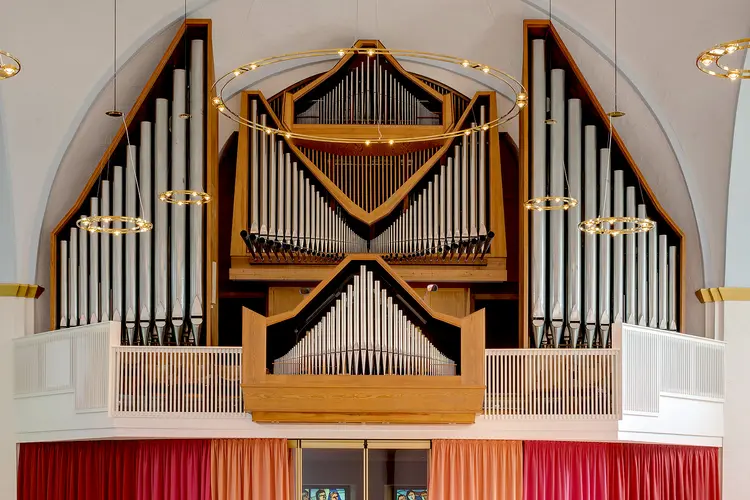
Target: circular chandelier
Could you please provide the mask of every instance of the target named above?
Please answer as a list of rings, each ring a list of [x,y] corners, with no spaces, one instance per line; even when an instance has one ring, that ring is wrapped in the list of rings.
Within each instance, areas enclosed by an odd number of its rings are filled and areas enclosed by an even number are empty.
[[[632,217],[599,217],[593,219],[585,220],[579,224],[579,229],[583,232],[590,234],[605,234],[613,236],[645,232],[649,231],[655,227],[655,223],[651,220],[646,218]],[[624,227],[618,228],[614,226],[621,223]]]
[[[189,190],[169,190],[159,194],[159,199],[164,202],[174,204],[181,206],[186,205],[201,205],[210,201],[211,197],[208,193]]]
[[[8,79],[11,78],[19,73],[21,69],[21,64],[18,58],[9,53],[5,51],[0,50],[0,80]]]
[[[524,203],[524,207],[529,210],[540,211],[565,210],[576,207],[578,205],[578,201],[574,198],[562,196],[545,196],[530,199]]]
[[[750,49],[750,38],[746,38],[718,44],[701,53],[696,60],[696,66],[703,72],[709,75],[721,78],[727,78],[733,81],[740,79],[750,79],[750,69],[738,68],[733,68],[725,64],[722,60],[723,57],[732,54],[736,52]]]
[[[496,127],[513,119],[528,102],[528,95],[526,89],[517,79],[505,72],[491,66],[452,56],[427,52],[380,48],[322,49],[291,53],[264,58],[240,66],[220,77],[212,86],[213,104],[218,110],[238,124],[270,134],[280,134],[289,139],[300,139],[310,141],[346,144],[362,144],[366,146],[380,144],[392,145],[397,144],[445,140]],[[323,136],[293,132],[263,125],[258,122],[242,117],[227,106],[224,94],[226,87],[234,80],[244,74],[261,68],[288,61],[329,56],[343,57],[347,55],[366,55],[370,57],[385,55],[433,61],[458,65],[469,70],[481,72],[500,81],[512,91],[515,97],[512,107],[499,117],[483,124],[443,133],[420,136],[382,138],[384,137],[360,138]]]
[[[125,216],[110,215],[104,216],[82,216],[76,223],[79,228],[94,233],[101,233],[112,234],[116,236],[149,231],[153,228],[153,224],[142,218]],[[109,226],[113,223],[121,223],[126,225],[124,227],[116,228]]]

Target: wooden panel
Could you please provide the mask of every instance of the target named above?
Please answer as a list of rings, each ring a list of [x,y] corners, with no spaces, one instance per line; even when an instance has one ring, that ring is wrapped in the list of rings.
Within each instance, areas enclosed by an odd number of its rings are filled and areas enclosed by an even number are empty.
[[[304,298],[306,296],[300,293],[300,287],[269,287],[268,294],[267,316],[271,316],[283,313],[294,309]]]
[[[463,318],[461,325],[461,377],[464,384],[469,386],[478,385],[484,387],[485,381],[484,367],[485,355],[485,311],[483,309]]]
[[[203,303],[206,317],[205,342],[207,346],[218,345],[218,304],[213,301],[218,294],[218,279],[214,271],[214,262],[217,270],[219,261],[218,248],[219,243],[218,234],[219,194],[218,185],[219,170],[218,117],[218,111],[212,103],[212,94],[208,90],[205,94],[206,129],[207,133],[206,142],[206,188],[213,201],[206,206],[206,223],[204,299]],[[208,19],[207,54],[206,89],[210,89],[215,79],[215,72],[212,39],[212,24]]]
[[[500,148],[498,131],[495,129],[490,129],[489,134],[489,152],[488,156],[489,164],[489,200],[490,204],[489,221],[490,229],[496,234],[491,244],[490,255],[494,257],[507,257],[505,222],[505,217],[503,203],[503,191],[501,170],[500,163]],[[496,93],[492,91],[489,95],[489,121],[497,119],[497,110]]]
[[[444,288],[440,287],[437,291],[427,293],[426,287],[419,287],[414,290],[419,296],[424,298],[426,304],[436,311],[459,318],[467,316],[470,312],[470,288]]]
[[[266,342],[266,319],[265,317],[246,308],[243,308],[242,335],[243,356],[242,359],[242,383],[247,384],[256,383],[265,379],[266,373],[265,364]]]
[[[347,413],[301,413],[256,411],[252,413],[252,421],[264,423],[365,423],[376,424],[380,423],[397,424],[420,424],[424,425],[435,424],[473,424],[475,420],[475,413],[449,413],[437,414],[433,413],[413,414],[381,413],[377,414]]]

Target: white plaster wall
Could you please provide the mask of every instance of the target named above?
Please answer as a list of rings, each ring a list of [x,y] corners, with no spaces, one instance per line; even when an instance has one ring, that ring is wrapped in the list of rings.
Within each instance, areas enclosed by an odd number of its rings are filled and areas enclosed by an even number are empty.
[[[724,286],[731,287],[750,287],[750,261],[748,257],[750,250],[750,223],[748,199],[750,198],[750,80],[744,80],[739,83],[740,87],[734,130],[727,212],[726,251],[726,271]],[[745,68],[750,68],[750,53],[745,58]]]

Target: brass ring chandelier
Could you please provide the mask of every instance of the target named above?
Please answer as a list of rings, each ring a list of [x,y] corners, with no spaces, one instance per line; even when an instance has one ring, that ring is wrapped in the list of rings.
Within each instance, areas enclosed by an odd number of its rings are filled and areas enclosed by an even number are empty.
[[[655,223],[651,220],[646,218],[630,217],[621,217],[600,217],[583,221],[579,225],[579,229],[583,232],[590,234],[604,234],[613,236],[645,232],[649,231],[655,227]],[[617,224],[623,224],[621,228],[615,227]]]
[[[208,193],[191,190],[169,190],[159,194],[159,199],[164,202],[174,204],[181,206],[186,205],[201,205],[208,202],[212,199]]]
[[[0,50],[0,80],[8,79],[16,75],[20,72],[21,68],[21,64],[18,58],[9,53],[5,51]]]
[[[716,45],[701,53],[696,60],[696,66],[703,72],[709,75],[721,78],[727,78],[733,81],[740,79],[750,79],[750,69],[738,68],[732,68],[722,62],[723,57],[739,51],[744,51],[750,49],[750,38],[745,38]]]
[[[362,144],[366,146],[377,144],[397,144],[444,140],[470,134],[475,131],[486,130],[496,127],[513,119],[528,102],[528,94],[522,83],[507,73],[487,65],[461,58],[440,54],[418,51],[378,48],[347,48],[345,49],[322,49],[290,53],[257,60],[240,66],[220,77],[212,86],[212,102],[217,109],[236,123],[270,134],[280,134],[289,139],[299,139],[311,141],[346,144]],[[350,54],[360,54],[372,57],[379,55],[427,60],[458,65],[469,70],[479,71],[504,83],[515,95],[513,106],[501,116],[484,124],[438,134],[420,136],[384,138],[380,137],[364,138],[333,137],[299,133],[262,125],[257,122],[242,117],[227,106],[224,94],[226,87],[238,77],[259,68],[294,60],[331,56],[343,57]]]
[[[524,207],[529,210],[541,211],[566,210],[577,206],[578,202],[575,198],[562,196],[544,196],[530,199],[524,203]]]
[[[103,233],[112,234],[116,236],[144,232],[151,230],[154,225],[142,218],[125,216],[110,215],[104,216],[82,216],[76,223],[79,228],[86,230],[92,233]],[[126,225],[120,228],[110,227],[111,223],[121,223]]]

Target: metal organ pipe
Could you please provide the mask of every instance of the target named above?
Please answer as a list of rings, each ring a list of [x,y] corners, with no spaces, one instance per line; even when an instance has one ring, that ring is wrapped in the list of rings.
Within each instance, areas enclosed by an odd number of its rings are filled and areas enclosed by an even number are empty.
[[[479,209],[479,237],[487,237],[486,202],[486,176],[487,172],[486,157],[486,136],[486,132],[483,127],[479,136],[479,186],[479,195],[478,199]],[[484,127],[485,121],[485,105],[480,105],[480,124]]]
[[[70,307],[69,312],[70,326],[79,326],[78,305],[78,230],[77,228],[70,228],[70,249],[69,272],[68,272],[70,280]]]
[[[631,324],[636,324],[637,319],[636,268],[636,234],[628,234],[626,237],[626,298],[625,302],[626,312],[624,321]],[[635,187],[627,187],[626,194],[626,217],[636,217],[635,191]]]
[[[659,268],[658,272],[659,294],[659,302],[658,309],[659,313],[658,320],[658,328],[664,330],[668,329],[668,300],[667,296],[668,290],[668,281],[667,264],[668,260],[667,245],[667,235],[659,235]]]
[[[613,295],[612,306],[612,322],[622,321],[624,316],[623,303],[624,296],[623,281],[623,238],[619,236],[613,237],[613,282],[612,291]],[[624,217],[624,179],[622,170],[616,170],[614,173],[614,187],[613,200],[614,204],[613,213],[615,217]],[[617,223],[614,228],[618,230],[623,230],[623,223]]]
[[[648,295],[647,268],[647,233],[640,232],[637,236],[637,251],[638,281],[637,285],[638,307],[638,324],[642,326],[646,326],[648,319],[648,309],[647,305]],[[637,207],[637,217],[642,218],[646,218],[646,206],[640,203]],[[651,232],[655,231],[653,228]]]
[[[184,207],[172,204],[171,235],[171,302],[172,312],[171,317],[173,328],[174,341],[180,344],[185,310],[186,276],[185,258],[186,212]],[[172,131],[171,164],[171,190],[184,190],[186,186],[186,121],[179,116],[186,113],[186,70],[176,68],[173,72],[173,97],[171,127]]]
[[[202,40],[193,40],[191,44],[190,63],[190,82],[189,93],[190,97],[189,140],[189,188],[195,192],[205,192],[203,181],[205,166],[204,145],[203,141],[204,133],[203,127],[204,121],[204,65],[204,49]],[[189,294],[190,328],[193,334],[188,336],[188,343],[195,343],[200,334],[203,316],[203,208],[199,205],[191,205],[189,212],[190,235],[189,254],[190,263],[189,270]]]
[[[104,323],[110,320],[111,287],[110,287],[111,265],[111,259],[110,248],[111,236],[108,234],[102,234],[101,239],[100,265],[101,273],[101,319]],[[101,206],[100,211],[101,215],[111,215],[110,210],[110,182],[107,180],[102,180],[101,185]]]
[[[658,304],[658,294],[659,290],[658,277],[658,223],[648,234],[649,238],[648,259],[649,257],[648,274],[648,314],[649,327],[654,328],[658,328],[659,317]]]
[[[135,334],[136,308],[136,239],[134,235],[127,235],[124,237],[126,246],[125,281],[125,322],[127,329],[130,343],[136,345],[142,345],[135,340],[139,337]],[[127,146],[126,155],[125,183],[126,187],[125,194],[125,215],[129,217],[137,217],[136,205],[137,201],[136,186],[136,159],[137,151],[136,146]]]
[[[139,234],[139,282],[140,288],[139,297],[140,307],[139,322],[141,330],[141,335],[148,345],[159,345],[158,332],[149,330],[152,319],[151,315],[152,265],[152,231]],[[141,200],[142,208],[141,217],[149,221],[153,221],[152,200],[152,187],[151,183],[152,171],[151,159],[152,155],[152,122],[142,121],[140,129],[140,159],[139,183],[140,190],[143,195]]]
[[[577,348],[581,324],[581,275],[582,271],[581,260],[581,232],[577,227],[581,220],[581,204],[578,205],[567,210],[567,220],[568,259],[567,272],[568,276],[567,287],[567,320],[571,347]],[[581,166],[582,162],[581,113],[581,101],[577,99],[568,99],[568,151],[567,160],[569,196],[577,200],[581,201]]]
[[[68,270],[70,266],[68,256],[68,242],[64,240],[60,242],[60,318],[59,322],[61,329],[68,326],[69,309],[68,302]]]
[[[79,240],[79,278],[78,282],[80,307],[79,305],[79,325],[84,325],[88,324],[88,250],[88,233],[85,229],[80,229]]]
[[[155,295],[154,316],[159,339],[163,343],[165,339],[165,333],[168,310],[168,290],[167,286],[169,273],[168,246],[167,203],[155,203],[154,244],[155,267],[154,272],[154,291]],[[156,108],[154,150],[155,191],[156,196],[167,190],[168,158],[168,101],[164,99],[156,99]]]
[[[562,340],[564,319],[565,304],[564,295],[564,226],[563,211],[556,210],[550,213],[549,222],[550,226],[549,237],[550,254],[549,259],[549,267],[551,271],[549,294],[549,303],[554,346],[559,347]],[[556,122],[550,129],[550,191],[556,195],[564,195],[564,141],[565,129],[564,70],[554,69],[551,73],[551,118]]]
[[[546,174],[547,170],[546,149],[546,131],[544,123],[545,119],[547,102],[545,62],[545,40],[537,39],[532,41],[532,90],[531,94],[532,106],[533,159],[532,168],[532,197],[546,196]],[[546,264],[545,259],[546,237],[546,214],[539,212],[531,212],[532,236],[531,263],[532,272],[531,303],[532,322],[534,333],[534,341],[537,348],[541,345],[547,320],[546,299]]]
[[[610,238],[599,238],[600,265],[599,282],[599,323],[601,338],[601,346],[606,348],[608,339],[610,323],[611,323],[610,302],[611,298],[610,269]],[[601,217],[608,217],[611,212],[610,206],[612,197],[611,178],[610,150],[603,147],[600,151],[600,211]]]
[[[593,346],[598,318],[597,295],[597,287],[598,261],[596,236],[587,233],[584,235],[585,255],[585,308],[586,342],[588,349]],[[596,127],[592,125],[587,125],[584,130],[584,152],[585,170],[584,174],[585,192],[584,218],[588,220],[597,217],[597,170]]]
[[[112,287],[113,293],[112,316],[112,320],[118,322],[122,321],[123,299],[122,293],[123,289],[123,239],[118,236],[113,236],[112,241]],[[123,177],[122,167],[116,165],[113,169],[113,181],[112,185],[113,195],[113,201],[112,210],[113,214],[123,214]],[[114,229],[121,228],[121,223],[114,223]]]
[[[669,246],[669,305],[668,310],[669,314],[668,319],[668,330],[677,331],[677,311],[676,307],[677,297],[677,286],[676,247],[674,246]]]
[[[89,288],[90,292],[89,311],[89,323],[93,324],[99,322],[99,298],[100,294],[99,285],[99,236],[97,232],[92,232],[89,238],[90,242],[89,263],[90,261]],[[99,199],[93,196],[90,200],[90,211],[92,216],[97,216],[99,213]]]

